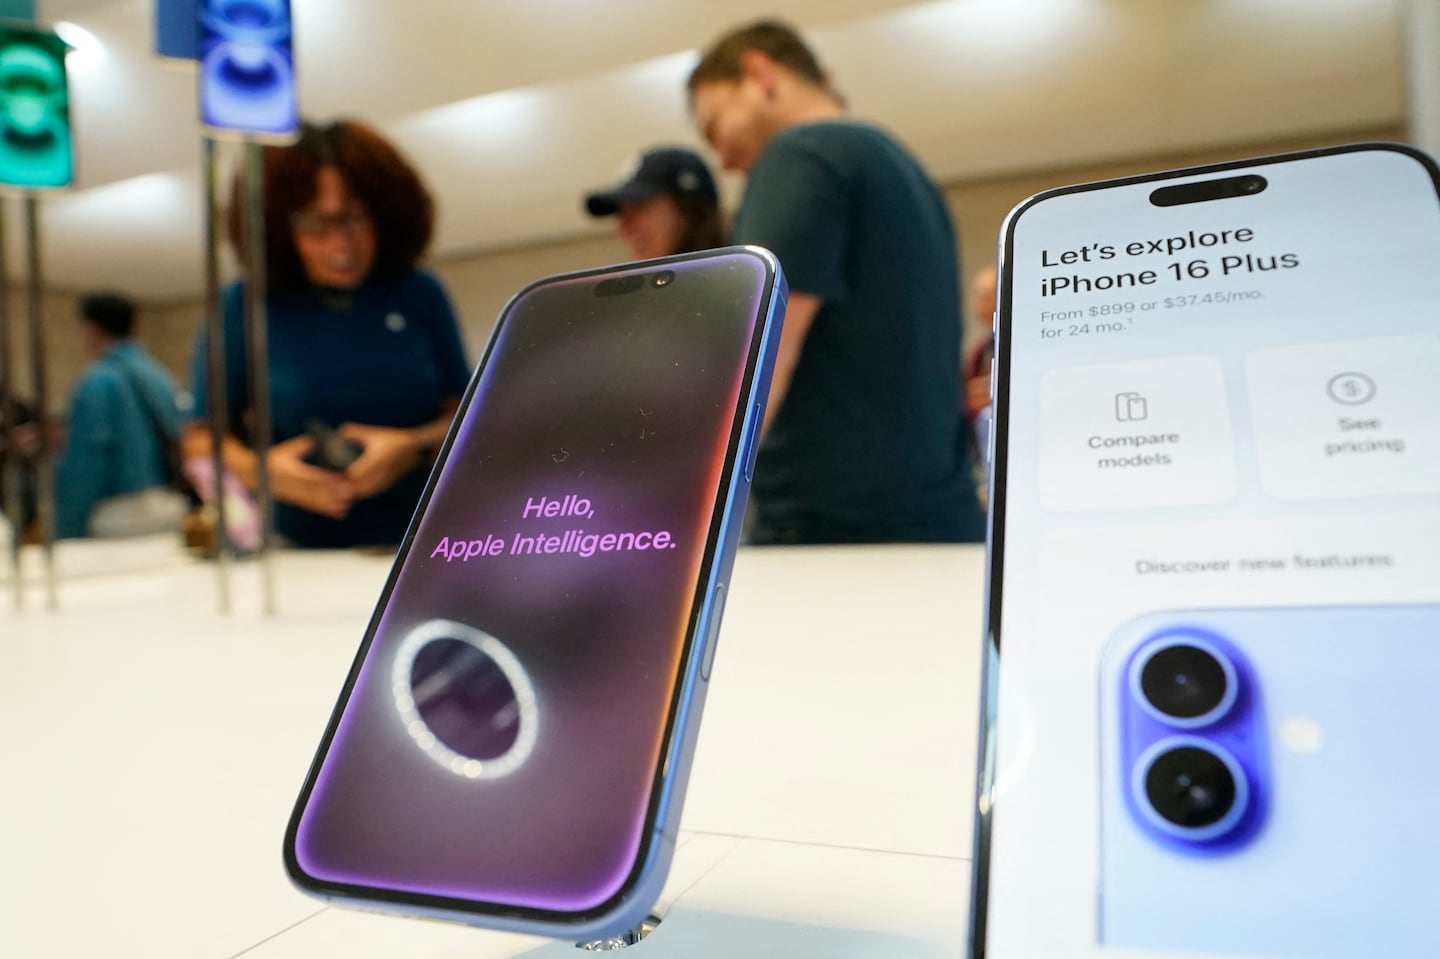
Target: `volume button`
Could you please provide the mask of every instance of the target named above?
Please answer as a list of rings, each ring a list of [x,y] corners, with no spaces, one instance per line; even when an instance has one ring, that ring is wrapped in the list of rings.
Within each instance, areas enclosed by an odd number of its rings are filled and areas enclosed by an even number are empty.
[[[763,414],[758,400],[753,407],[750,427],[747,437],[747,445],[744,473],[747,482],[752,480],[758,449],[760,432],[763,426]]]
[[[712,603],[709,622],[706,633],[701,670],[701,680],[709,682],[718,640],[718,635],[724,610],[726,598],[726,588],[724,583],[717,585]]]

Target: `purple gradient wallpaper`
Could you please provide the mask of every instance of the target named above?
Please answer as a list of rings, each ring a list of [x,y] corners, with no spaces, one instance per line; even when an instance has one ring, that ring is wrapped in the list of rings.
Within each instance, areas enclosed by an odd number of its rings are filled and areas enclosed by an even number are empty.
[[[657,267],[634,274],[564,278],[530,288],[508,307],[441,472],[369,641],[359,673],[299,815],[293,851],[297,864],[315,880],[524,908],[576,912],[597,907],[618,892],[636,864],[705,559],[722,471],[768,281],[766,263],[755,255],[737,254],[667,264],[674,278],[657,286]]]

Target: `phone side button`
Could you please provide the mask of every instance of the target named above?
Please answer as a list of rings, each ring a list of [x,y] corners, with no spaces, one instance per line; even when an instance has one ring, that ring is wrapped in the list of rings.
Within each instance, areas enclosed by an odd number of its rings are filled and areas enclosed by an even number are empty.
[[[718,635],[723,615],[726,598],[726,588],[723,583],[717,585],[711,607],[711,613],[705,641],[705,645],[701,667],[701,677],[703,681],[709,682],[716,649],[718,645]]]
[[[763,425],[763,416],[759,402],[754,405],[751,428],[747,438],[748,447],[746,454],[744,473],[747,482],[752,480],[759,444],[759,435]]]

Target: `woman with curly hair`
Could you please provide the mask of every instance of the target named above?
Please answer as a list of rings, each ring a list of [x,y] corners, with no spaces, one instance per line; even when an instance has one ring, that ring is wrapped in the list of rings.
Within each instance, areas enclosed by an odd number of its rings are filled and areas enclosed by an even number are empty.
[[[326,126],[306,125],[295,145],[263,151],[266,300],[273,446],[266,457],[276,504],[276,530],[293,545],[326,548],[399,543],[421,494],[429,465],[445,433],[470,375],[452,306],[437,279],[416,267],[431,238],[434,206],[416,172],[391,144],[363,124],[344,120]],[[258,459],[247,444],[254,416],[245,362],[242,286],[236,283],[222,293],[230,434],[222,438],[224,464],[253,490]],[[206,333],[200,330],[191,367],[196,420],[188,426],[182,447],[186,457],[209,457],[213,438],[204,421],[207,392]],[[228,231],[236,252],[245,250],[242,184],[236,179]],[[340,461],[316,447],[316,425],[334,428],[350,452]]]

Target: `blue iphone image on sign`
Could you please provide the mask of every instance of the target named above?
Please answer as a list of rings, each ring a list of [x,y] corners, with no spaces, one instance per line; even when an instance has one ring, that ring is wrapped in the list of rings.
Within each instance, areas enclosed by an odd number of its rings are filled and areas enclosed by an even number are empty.
[[[1164,612],[1137,618],[1114,634],[1105,651],[1101,681],[1102,736],[1100,939],[1106,946],[1244,956],[1323,958],[1440,955],[1440,833],[1432,828],[1440,769],[1433,761],[1433,744],[1440,740],[1440,711],[1434,706],[1434,682],[1440,671],[1440,608],[1430,607],[1276,608]]]
[[[199,19],[201,53],[200,94],[202,121],[213,130],[282,138],[294,132],[299,124],[292,49],[292,24],[289,0],[201,0]]]
[[[0,184],[24,188],[49,188],[69,186],[73,178],[73,154],[65,64],[66,44],[57,36],[43,31],[0,27]]]

